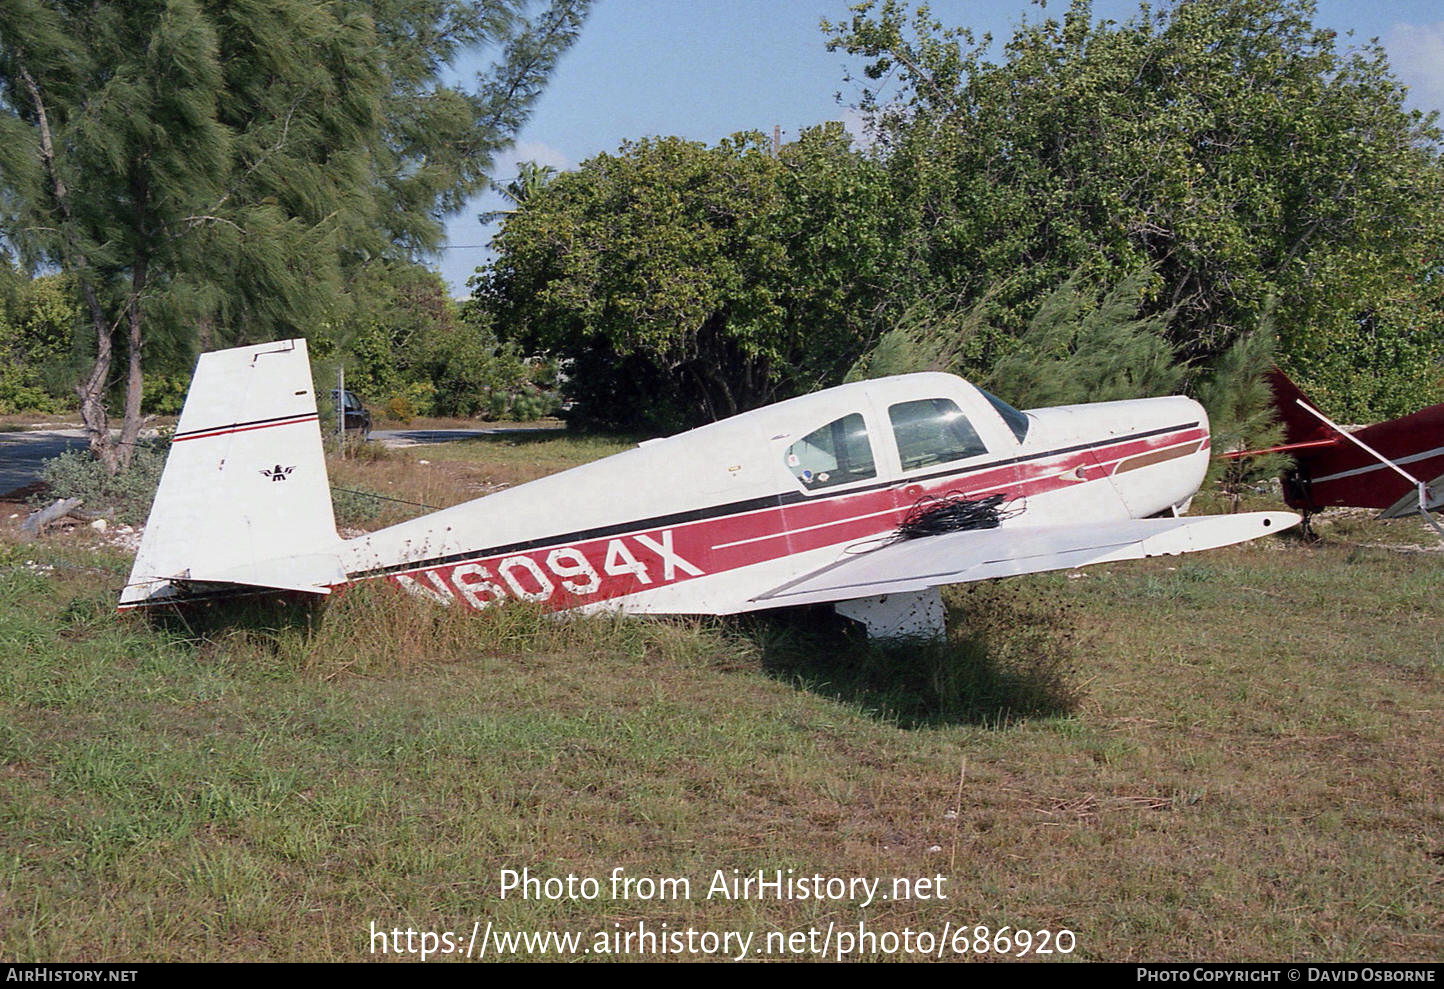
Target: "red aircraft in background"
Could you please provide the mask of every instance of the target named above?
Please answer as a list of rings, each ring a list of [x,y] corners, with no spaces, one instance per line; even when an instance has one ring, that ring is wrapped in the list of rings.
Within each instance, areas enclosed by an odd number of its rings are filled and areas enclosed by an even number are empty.
[[[1283,477],[1283,494],[1288,505],[1308,515],[1336,505],[1380,509],[1380,518],[1398,518],[1417,511],[1444,537],[1444,530],[1427,514],[1444,506],[1444,403],[1349,433],[1320,414],[1288,377],[1275,368],[1270,381],[1287,442],[1282,446],[1230,455],[1235,457],[1268,452],[1291,452],[1296,464]]]

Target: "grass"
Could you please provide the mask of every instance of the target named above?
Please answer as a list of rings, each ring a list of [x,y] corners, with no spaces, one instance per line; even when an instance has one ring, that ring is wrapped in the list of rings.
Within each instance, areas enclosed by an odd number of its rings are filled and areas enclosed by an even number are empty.
[[[495,483],[506,484],[519,483],[632,448],[636,443],[635,439],[601,435],[559,433],[551,431],[538,430],[532,433],[517,433],[483,437],[421,448],[429,452],[423,455],[436,463],[473,465],[482,468]]]
[[[38,412],[28,412],[0,414],[0,431],[10,432],[17,431],[25,431],[36,428],[58,428],[79,427],[81,423],[78,412],[74,411],[56,413]]]
[[[879,719],[912,728],[957,724],[1002,725],[1031,717],[1069,715],[1082,699],[1075,664],[1079,655],[1076,616],[1050,584],[997,582],[947,589],[948,639],[941,642],[868,642],[858,629],[843,627],[827,606],[801,611],[764,612],[738,620],[741,628],[757,646],[762,669],[772,676],[857,707]]]
[[[946,596],[953,637],[944,648],[876,650],[816,614],[719,621],[551,620],[523,607],[466,616],[369,585],[312,608],[293,601],[208,609],[147,621],[111,610],[129,561],[77,538],[0,545],[0,957],[19,960],[371,959],[370,927],[470,933],[471,927],[608,932],[647,926],[765,934],[867,923],[874,932],[989,926],[1074,931],[1079,959],[1438,960],[1444,945],[1444,806],[1436,771],[1444,761],[1444,574],[1438,554],[1402,554],[1328,539],[1317,546],[1282,539],[1188,558],[1154,560],[959,589]],[[357,467],[356,484],[459,501],[469,476],[446,465],[516,476],[595,451],[555,439],[477,446],[470,463],[453,447],[426,447]],[[716,870],[892,879],[943,876],[947,898],[877,902],[706,898]],[[502,869],[599,879],[597,899],[501,897]],[[612,899],[607,878],[619,867],[629,876],[689,878],[690,899]]]

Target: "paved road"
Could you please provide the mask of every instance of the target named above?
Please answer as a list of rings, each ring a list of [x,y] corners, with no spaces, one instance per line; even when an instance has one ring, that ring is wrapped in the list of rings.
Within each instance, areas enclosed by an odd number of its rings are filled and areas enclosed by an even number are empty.
[[[431,429],[371,430],[370,438],[389,447],[405,447],[440,443],[491,436],[523,434],[551,434],[564,432],[566,427],[496,427],[483,429]]]
[[[43,461],[50,459],[69,449],[84,449],[87,444],[83,430],[77,429],[0,433],[0,495],[38,480]]]

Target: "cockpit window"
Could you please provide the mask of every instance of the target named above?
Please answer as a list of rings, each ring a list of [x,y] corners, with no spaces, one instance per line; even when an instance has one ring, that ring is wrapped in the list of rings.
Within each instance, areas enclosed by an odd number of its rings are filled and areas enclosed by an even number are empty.
[[[788,469],[810,490],[876,477],[875,464],[863,416],[854,412],[811,433],[786,449],[785,460]]]
[[[1029,420],[1027,415],[986,391],[979,389],[981,393],[1000,415],[1015,436],[1019,443],[1023,443],[1029,428]]]
[[[909,470],[968,458],[987,452],[987,448],[969,421],[952,400],[936,398],[890,405],[889,412],[903,470]]]

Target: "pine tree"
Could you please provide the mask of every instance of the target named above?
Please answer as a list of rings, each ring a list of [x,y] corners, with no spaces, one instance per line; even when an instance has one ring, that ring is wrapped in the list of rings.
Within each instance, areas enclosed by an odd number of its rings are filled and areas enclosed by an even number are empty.
[[[91,368],[75,388],[94,454],[113,470],[127,462],[138,432],[143,371],[147,363],[196,348],[301,333],[345,300],[347,281],[361,265],[414,256],[439,243],[444,217],[484,184],[496,152],[514,136],[560,53],[575,39],[591,0],[553,0],[532,20],[525,0],[353,0],[345,3],[287,0],[242,5],[196,0],[141,0],[123,3],[17,0],[0,8],[0,231],[31,267],[50,266],[71,275],[88,318]],[[472,89],[442,83],[441,76],[460,53],[487,45],[501,53],[494,70]],[[125,360],[124,412],[118,445],[109,436],[108,400],[117,353]]]
[[[1142,294],[1152,275],[1146,269],[1125,278],[1109,289],[1099,287],[1078,271],[1040,299],[1024,330],[1014,336],[995,326],[989,318],[999,287],[971,305],[927,299],[910,309],[849,372],[849,380],[928,370],[958,373],[1022,408],[1074,404],[1168,394],[1179,389],[1187,373],[1166,338],[1168,315],[1141,314]]]

